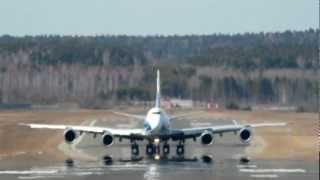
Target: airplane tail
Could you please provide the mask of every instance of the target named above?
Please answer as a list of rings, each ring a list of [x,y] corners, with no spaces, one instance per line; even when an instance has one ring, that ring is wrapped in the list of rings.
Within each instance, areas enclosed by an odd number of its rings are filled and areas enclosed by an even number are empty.
[[[161,71],[157,70],[157,82],[156,97],[155,106],[156,108],[160,108],[161,104],[160,103],[161,96],[160,89],[160,72]]]

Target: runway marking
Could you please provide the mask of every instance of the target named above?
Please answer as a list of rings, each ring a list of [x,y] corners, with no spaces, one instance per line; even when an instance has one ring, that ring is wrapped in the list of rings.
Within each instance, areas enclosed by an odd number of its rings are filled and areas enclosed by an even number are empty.
[[[278,178],[279,176],[275,174],[253,174],[249,176],[252,176],[250,177],[257,178]]]
[[[54,174],[58,173],[58,170],[46,170],[36,171],[32,170],[26,171],[8,170],[9,171],[0,171],[0,174],[11,175],[23,175],[38,174]]]
[[[18,179],[41,179],[48,178],[46,176],[19,176]]]
[[[116,127],[119,128],[133,128],[133,125],[131,124],[117,124]]]
[[[23,155],[27,153],[23,151],[19,151],[21,152],[18,152],[14,155],[18,156],[19,155]]]
[[[240,172],[255,173],[304,173],[307,171],[303,169],[240,169]]]
[[[209,126],[210,126],[213,124],[209,122],[192,122],[189,124],[193,127]]]
[[[19,176],[18,179],[40,179],[55,178],[62,178],[65,176]]]

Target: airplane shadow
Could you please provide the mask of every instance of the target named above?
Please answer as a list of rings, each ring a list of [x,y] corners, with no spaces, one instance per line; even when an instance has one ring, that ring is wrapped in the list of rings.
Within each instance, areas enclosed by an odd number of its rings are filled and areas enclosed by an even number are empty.
[[[196,163],[211,164],[211,166],[214,162],[212,155],[206,155],[208,154],[196,157],[186,157],[183,155],[179,155],[168,157],[170,156],[161,156],[157,155],[151,156],[136,156],[132,155],[131,158],[114,158],[110,155],[106,155],[101,158],[101,162],[102,162],[104,166],[110,166],[119,163],[138,163],[140,162],[146,164],[159,164],[178,163],[188,162],[191,163]],[[68,167],[74,167],[75,163],[75,161],[74,160],[69,158],[65,160],[65,166]]]
[[[144,156],[131,156],[131,158],[125,159],[121,158],[117,159],[112,159],[112,157],[107,155],[102,158],[105,165],[112,165],[111,161],[114,162],[118,161],[119,162],[138,162],[153,163],[163,164],[173,162],[178,162],[176,163],[183,162],[199,162],[207,164],[211,164],[213,163],[213,159],[211,155],[204,155],[197,157],[185,157],[184,155],[168,156],[164,155]]]

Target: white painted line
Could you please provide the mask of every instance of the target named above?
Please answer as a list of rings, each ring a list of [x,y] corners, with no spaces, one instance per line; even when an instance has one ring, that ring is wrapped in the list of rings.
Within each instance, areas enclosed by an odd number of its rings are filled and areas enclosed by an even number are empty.
[[[255,173],[304,173],[307,171],[303,169],[240,169],[240,172]]]
[[[278,178],[279,176],[275,174],[253,174],[249,176],[252,176],[250,177],[257,178]]]
[[[192,122],[189,124],[193,127],[209,126],[213,125],[211,124],[213,123],[205,122]]]
[[[16,156],[19,155],[23,155],[27,153],[25,152],[21,151],[23,152],[18,152],[17,151]]]
[[[39,179],[54,178],[61,178],[64,176],[57,176],[59,177],[53,176],[55,177],[47,176],[19,176],[18,179]]]
[[[37,174],[55,174],[59,171],[57,170],[51,170],[35,171],[22,171],[11,170],[7,171],[0,171],[0,174],[13,175],[22,175]]]
[[[92,175],[95,173],[93,172],[76,172],[78,173],[74,173],[71,175],[82,176],[87,176]]]
[[[117,124],[116,127],[119,128],[133,128],[132,125],[133,124]]]
[[[19,176],[18,179],[44,179],[47,177],[41,176]]]

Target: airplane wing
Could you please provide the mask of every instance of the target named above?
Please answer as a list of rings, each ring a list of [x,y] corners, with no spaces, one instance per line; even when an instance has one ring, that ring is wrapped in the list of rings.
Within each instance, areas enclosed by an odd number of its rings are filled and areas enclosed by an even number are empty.
[[[103,127],[86,126],[68,125],[63,125],[43,124],[25,124],[21,123],[23,124],[18,124],[20,125],[29,127],[35,129],[45,129],[60,130],[64,130],[71,129],[78,132],[83,132],[87,133],[100,134],[109,133],[113,135],[113,136],[120,137],[140,136],[145,136],[145,133],[143,129],[118,129]]]
[[[200,127],[192,128],[176,129],[171,132],[180,133],[178,132],[183,133],[186,138],[191,138],[200,136],[201,134],[205,132],[209,132],[213,134],[221,134],[229,132],[237,132],[245,128],[252,129],[250,128],[267,127],[284,126],[287,124],[285,123],[270,123],[250,124],[241,124],[235,123],[231,125],[224,125],[208,127]]]
[[[144,120],[145,118],[145,116],[133,114],[124,113],[115,111],[110,111],[113,113],[117,115],[123,116],[131,118],[134,118],[140,120]]]

